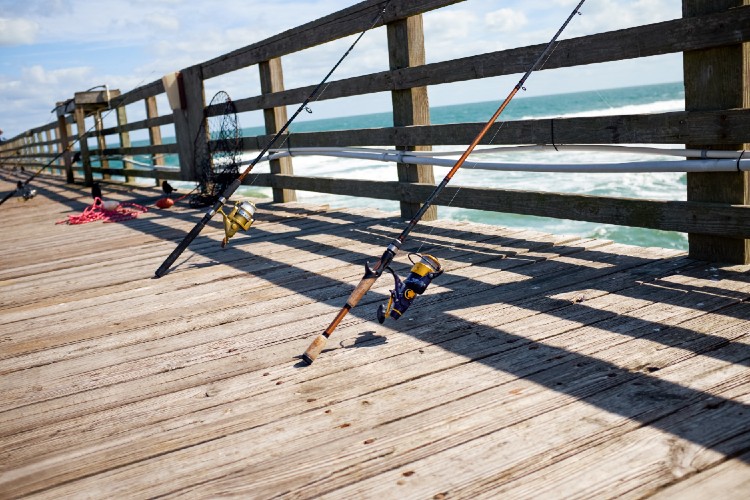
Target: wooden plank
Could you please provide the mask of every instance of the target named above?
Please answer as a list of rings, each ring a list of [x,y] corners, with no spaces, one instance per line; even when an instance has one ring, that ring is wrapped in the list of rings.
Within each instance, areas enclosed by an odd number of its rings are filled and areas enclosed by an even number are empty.
[[[387,24],[387,28],[390,70],[425,65],[424,35],[422,17],[419,15]],[[393,111],[393,126],[398,127],[430,124],[430,116],[427,87],[423,86],[409,89],[391,91]],[[433,167],[426,165],[411,165],[397,162],[397,173],[399,182],[435,184]],[[423,204],[400,201],[401,214],[403,218],[412,219],[419,211]],[[431,151],[431,146],[410,146],[397,144],[395,148],[410,151]],[[437,220],[437,206],[432,206],[422,216],[423,220]]]
[[[524,120],[504,122],[493,126],[481,145],[541,144],[562,143],[571,144],[595,143],[600,144],[680,144],[688,142],[707,141],[717,144],[730,144],[747,140],[746,130],[750,127],[750,110],[743,109],[721,111],[656,113],[656,114]],[[454,145],[469,144],[478,134],[485,123],[467,123],[439,125],[350,130],[346,131],[294,133],[294,147],[332,146],[337,147],[366,146],[391,146],[396,144],[417,145]],[[258,150],[271,138],[267,136],[245,138],[244,150]]]
[[[261,93],[271,93],[284,90],[283,71],[280,57],[262,62],[259,65]],[[275,136],[287,124],[288,120],[286,106],[263,109],[266,135]],[[293,175],[293,166],[291,157],[286,157],[280,159],[270,160],[269,165],[271,175],[281,174],[288,175]],[[273,188],[272,193],[274,202],[288,202],[297,201],[296,192],[293,190]],[[283,141],[279,145],[283,145]]]
[[[75,111],[75,119],[77,127],[78,140],[78,144],[80,155],[80,161],[82,165],[84,173],[84,185],[88,187],[93,186],[93,180],[88,142],[88,135],[85,123],[85,116],[83,108],[78,107]]]
[[[663,500],[671,498],[680,498],[686,500],[699,500],[703,498],[716,497],[734,499],[744,499],[750,489],[750,474],[746,463],[750,463],[750,452],[748,452],[700,472],[688,478],[670,485],[651,496],[654,500]]]
[[[750,8],[738,8],[728,12],[722,12],[706,16],[669,21],[560,41],[552,55],[540,70],[545,70],[667,54],[686,51],[727,46],[750,40]],[[504,50],[416,67],[374,73],[331,82],[321,99],[332,99],[357,95],[479,79],[525,72],[543,50],[544,44]],[[241,99],[236,102],[239,110],[246,111],[281,105],[288,105],[302,102],[314,87],[310,86],[289,90],[279,94]]]
[[[203,77],[200,66],[193,66],[180,72],[187,102],[186,109],[173,110],[176,140],[179,156],[181,180],[188,181],[197,179],[197,166],[208,160],[203,156],[208,154],[207,148],[208,134],[203,111],[205,107],[205,101]],[[198,134],[202,129],[204,136]],[[148,149],[158,149],[152,146]]]
[[[747,79],[750,74],[750,43],[738,44],[725,47],[686,51],[683,58],[686,104],[686,111],[741,108],[750,108],[750,84]],[[687,173],[687,197],[689,201],[706,201],[748,205],[750,201],[750,175],[746,172],[728,172],[715,175],[704,173]],[[708,237],[702,234],[690,233],[689,238],[690,255],[699,259],[739,263],[750,263],[750,239],[739,239],[724,237]],[[683,0],[683,15],[690,20],[707,13],[724,12],[732,15],[738,12],[750,10],[750,0],[723,0],[719,1],[697,0]],[[733,144],[715,144],[710,141],[692,142],[688,148],[742,150],[750,149],[750,140],[746,139]]]
[[[71,135],[71,127],[63,115],[57,119],[58,121],[57,135],[60,141],[59,150],[63,153],[62,158],[64,166],[67,183],[73,183],[74,177],[72,167],[72,154],[71,150],[72,146],[70,137]]]
[[[381,0],[366,0],[347,8],[285,32],[202,63],[204,78],[211,78],[252,65],[351,35],[394,21],[449,5],[459,3],[465,0],[392,0],[381,20],[375,21],[383,7]],[[273,105],[265,108],[277,107]]]
[[[144,120],[136,121],[124,124],[120,127],[106,128],[102,130],[102,134],[114,134],[120,131],[130,132],[130,131],[156,127],[163,125],[168,125],[173,124],[174,118],[171,114],[160,116],[155,115]],[[146,99],[156,99],[152,97]]]
[[[440,405],[432,406],[436,404],[430,400],[425,400],[422,404],[429,408],[440,408],[442,416],[435,419],[435,424],[431,426],[421,425],[415,425],[414,418],[408,419],[395,419],[392,410],[396,408],[387,404],[389,400],[395,402],[400,405],[404,403],[406,398],[412,401],[410,408],[414,416],[424,415],[424,412],[421,413],[412,405],[420,401],[415,401],[410,392],[408,387],[395,387],[386,389],[386,392],[390,393],[390,398],[384,394],[370,393],[364,397],[355,397],[352,401],[345,397],[342,404],[334,402],[329,404],[322,403],[330,410],[335,423],[331,425],[331,428],[349,422],[348,426],[340,428],[351,429],[343,433],[337,430],[336,435],[336,446],[341,445],[349,447],[349,449],[363,449],[356,445],[357,441],[361,442],[362,429],[366,428],[371,430],[366,431],[368,435],[376,437],[374,446],[380,454],[383,448],[395,443],[396,436],[403,436],[405,432],[413,435],[414,429],[419,429],[423,433],[427,433],[428,437],[435,434],[442,426],[438,427],[439,422],[445,422],[446,415],[450,415],[463,414],[455,411],[455,408],[444,407]],[[216,471],[214,476],[219,483],[209,483],[208,487],[213,488],[226,487],[228,483],[233,489],[239,487],[234,481],[241,477],[245,484],[252,484],[256,491],[262,485],[266,488],[271,488],[274,482],[283,481],[287,484],[292,478],[287,475],[269,474],[270,469],[258,464],[252,466],[248,466],[248,461],[253,459],[249,457],[245,457],[243,463],[243,471],[242,475],[234,474],[226,474],[227,469]],[[280,421],[276,420],[268,423],[269,426],[275,426],[280,425],[284,426],[287,431],[283,443],[287,446],[291,443],[296,443],[295,450],[306,447],[311,450],[317,449],[314,445],[317,442],[326,448],[319,451],[319,453],[324,453],[329,449],[331,444],[319,439],[325,439],[326,433],[312,433],[308,434],[310,440],[300,439],[294,439],[294,435],[301,435],[310,431],[310,427],[315,425],[315,419],[310,419],[307,415],[303,415],[296,417],[293,413],[291,416]],[[174,458],[185,461],[187,457],[185,454],[210,452],[216,455],[216,451],[223,448],[228,457],[236,457],[232,452],[235,446],[242,446],[251,439],[255,439],[253,435],[258,434],[254,431],[249,431],[252,435],[248,437],[247,432],[239,433],[239,429],[235,427],[235,433],[227,438],[218,440],[218,442],[206,441],[197,449],[183,453],[177,452],[179,456]],[[139,464],[135,464],[128,468],[132,471],[129,475],[127,470],[121,470],[118,472],[106,473],[100,478],[95,478],[85,479],[80,483],[74,486],[86,489],[86,485],[90,485],[100,480],[104,481],[116,488],[120,485],[128,484],[130,488],[136,488],[138,484],[145,485],[145,477],[138,478],[137,476],[132,477],[130,481],[123,479],[136,473],[144,467],[153,465],[154,461],[150,461]],[[278,373],[278,370],[274,370],[273,378],[264,381],[259,372],[254,374],[253,378],[246,377],[247,381],[243,384],[238,382],[237,388],[241,385],[246,393],[249,387],[248,384],[252,379],[252,385],[257,386],[259,390],[263,390],[263,386],[270,385],[279,380],[285,383],[289,383],[294,381],[290,377],[294,372],[287,372],[287,374]],[[416,447],[415,452],[405,456],[400,454],[392,455],[385,455],[389,458],[387,464],[380,461],[370,462],[369,464],[365,461],[362,465],[372,470],[378,470],[379,467],[384,467],[386,471],[393,467],[393,460],[406,460],[415,458],[414,454],[420,454],[424,456],[430,456],[430,450],[419,447]],[[568,364],[549,374],[550,383],[556,380],[560,381],[560,375],[564,373],[568,374],[564,381],[575,381],[581,377],[581,370],[571,370],[574,363],[580,362],[573,356]],[[504,400],[517,399],[516,393],[511,391],[510,396],[506,393],[514,386],[506,387],[499,387],[495,394],[484,392],[486,401],[494,401],[496,405],[501,403],[498,399],[496,394],[500,391],[505,395]],[[586,383],[591,384],[600,391],[602,390],[600,383],[601,377],[600,373],[595,373],[598,369],[592,375],[579,381],[579,384]],[[252,448],[257,452],[252,455],[258,459],[262,456],[264,460],[269,460],[269,455],[261,452],[266,445],[265,441],[256,439],[255,444]],[[358,406],[362,406],[362,402],[365,397],[367,401],[373,402],[376,406],[372,408],[377,410],[376,415],[369,412],[357,412],[352,410]],[[492,372],[487,372],[485,376],[480,378],[474,377],[475,383],[479,384],[484,380],[491,381],[492,385],[498,384],[498,377],[496,373]],[[487,408],[481,404],[477,404],[470,401],[462,402],[464,398],[459,398],[455,401],[466,408],[470,408],[474,410]],[[315,393],[307,392],[308,399],[306,405],[301,399],[296,403],[301,407],[309,409],[311,405],[320,407],[320,403],[311,402],[309,396]],[[201,399],[217,396],[226,395],[226,393],[217,387],[211,387],[208,394],[212,395]],[[191,418],[201,418],[205,426],[217,425],[211,420],[206,420],[209,416],[206,414],[201,415],[197,415]],[[336,384],[325,384],[323,380],[319,380],[314,382],[316,386],[322,388],[326,387],[331,388],[337,391]],[[331,456],[343,457],[338,460],[350,461],[358,458],[348,454],[335,453]],[[340,479],[351,484],[352,480],[358,478],[349,476],[348,481],[345,472],[342,474],[338,474],[332,479],[336,480]],[[60,466],[56,465],[55,462],[47,460],[44,464],[51,468],[44,471],[60,470]],[[284,470],[289,470],[289,467],[295,467],[299,466],[304,467],[300,462],[304,462],[304,458],[292,461]],[[296,457],[307,457],[308,463],[315,463],[315,457],[305,453],[296,453]],[[545,401],[549,400],[549,396],[545,394],[540,394],[541,399],[546,402],[542,403],[542,409],[549,410],[549,404]],[[409,383],[416,388],[423,385],[428,381],[423,378]],[[609,386],[616,386],[622,383],[622,380],[613,379],[604,377],[604,380],[610,380]],[[231,406],[236,411],[243,407],[243,411],[252,411],[252,409],[242,405],[235,404]],[[218,408],[214,413],[214,418],[219,418],[222,413],[226,415],[225,408]],[[171,469],[171,463],[165,463],[165,459],[162,457],[154,460]],[[454,377],[439,377],[443,384],[451,380],[461,381]],[[434,366],[434,360],[426,359],[421,362],[426,369],[428,364]],[[496,412],[485,413],[485,417],[490,417],[494,420],[497,420]],[[378,367],[378,365],[374,366],[370,366],[367,370],[361,368],[360,372],[364,374]],[[319,485],[330,490],[330,485],[331,477],[324,483]],[[270,401],[259,400],[261,401],[254,401],[254,404],[261,405],[268,405]],[[178,475],[186,476],[189,471],[171,471]],[[374,425],[369,422],[373,418],[377,419],[381,421],[380,425]],[[374,381],[378,378],[365,376],[360,379],[366,381],[370,380]],[[243,418],[248,418],[241,415],[235,415],[232,417],[238,422]],[[441,349],[437,348],[428,350],[434,353],[445,352]],[[115,453],[111,456],[117,460],[123,455],[119,453]],[[483,391],[481,385],[474,388],[480,395]],[[476,426],[477,420],[462,419],[459,421],[472,422]],[[414,362],[413,357],[405,357],[404,362]],[[257,432],[269,432],[265,427],[260,427]],[[462,384],[464,389],[468,389],[473,385],[469,384]],[[281,406],[274,407],[274,411],[283,411]],[[527,362],[531,362],[530,369],[536,362],[528,358]],[[278,442],[275,440],[271,442],[271,446],[278,446]],[[163,485],[167,487],[174,487],[176,483],[172,483]],[[437,447],[443,447],[449,444],[443,441],[444,444],[437,444]],[[200,398],[195,398],[196,394],[193,390],[192,397],[193,401]],[[353,357],[357,354],[353,352],[349,352],[346,354]],[[296,482],[304,477],[298,476],[293,480]],[[292,393],[288,391],[283,392],[292,398]],[[477,431],[481,436],[482,428],[478,426]],[[232,465],[226,464],[229,468],[236,466],[241,466],[238,464]],[[160,466],[150,470],[164,470]],[[309,478],[314,479],[315,475],[306,474]],[[392,397],[398,394],[402,397],[399,399]],[[576,421],[566,417],[572,424]],[[432,443],[438,443],[441,441],[433,439]],[[358,459],[366,458],[360,454]],[[528,418],[528,413],[525,413],[523,417]],[[382,423],[382,419],[386,419],[386,424]],[[152,482],[152,484],[161,483],[160,481]],[[491,460],[483,463],[493,463]],[[268,464],[268,467],[273,467],[273,464]],[[338,468],[338,470],[344,471],[344,468]],[[455,427],[452,434],[456,434]],[[518,348],[513,351],[523,350]],[[515,352],[515,357],[520,353]],[[434,387],[440,387],[440,383]],[[276,401],[276,405],[282,402]],[[636,381],[639,376],[635,375]],[[601,432],[598,427],[596,431]],[[435,444],[433,444],[433,451],[435,448]],[[248,403],[254,400],[251,398]],[[635,422],[630,425],[637,425]],[[491,378],[486,376],[491,374]],[[343,401],[339,397],[338,401]],[[122,439],[127,439],[124,435]],[[265,476],[265,480],[260,477]],[[477,436],[476,431],[473,435]],[[450,473],[448,476],[453,477]],[[289,460],[288,456],[285,460]],[[469,437],[473,434],[468,434]],[[453,419],[450,420],[454,423]]]
[[[448,185],[434,203],[438,205],[511,213],[616,224],[620,225],[672,231],[745,237],[749,235],[750,207],[716,203],[646,200],[557,193],[550,193],[456,186]],[[253,185],[283,187],[309,191],[381,199],[416,201],[427,199],[435,186],[420,184],[405,184],[389,181],[367,181],[319,177],[281,176],[270,177],[265,174],[257,174],[249,178]]]

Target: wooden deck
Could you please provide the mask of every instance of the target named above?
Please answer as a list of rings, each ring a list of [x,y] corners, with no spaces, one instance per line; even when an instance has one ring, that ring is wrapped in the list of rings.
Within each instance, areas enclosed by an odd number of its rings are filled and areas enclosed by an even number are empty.
[[[407,247],[435,254],[447,269],[400,321],[377,324],[375,306],[385,300],[393,280],[384,276],[337,330],[316,363],[304,368],[296,358],[331,320],[362,275],[364,260],[377,258],[404,222],[373,210],[335,210],[298,204],[260,204],[256,225],[222,251],[220,220],[215,218],[163,279],[152,279],[155,270],[204,212],[185,208],[154,209],[135,220],[115,224],[54,225],[69,214],[79,214],[89,202],[87,191],[47,177],[33,181],[40,194],[29,202],[7,201],[0,209],[0,497],[81,498],[205,497],[458,498],[750,498],[750,278],[747,267],[726,267],[690,260],[679,252],[450,221],[419,225]],[[160,196],[156,190],[118,190],[105,186],[105,196],[148,204]],[[0,192],[11,190],[16,179],[4,173]],[[397,270],[404,276],[409,265],[401,254]]]

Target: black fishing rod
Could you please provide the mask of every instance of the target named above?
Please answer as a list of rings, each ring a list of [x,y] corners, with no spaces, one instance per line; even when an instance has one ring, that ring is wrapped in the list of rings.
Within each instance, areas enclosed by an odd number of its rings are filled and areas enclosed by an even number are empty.
[[[61,152],[56,155],[53,159],[39,169],[24,181],[23,182],[19,181],[20,183],[17,188],[9,193],[0,201],[0,205],[1,205],[15,194],[18,190],[18,188],[25,187],[45,169],[48,168],[56,161],[66,153],[70,151],[70,150],[75,143],[75,141],[68,146]],[[18,148],[16,151],[17,154],[22,148]]]
[[[230,213],[226,214],[222,209],[232,195],[239,187],[244,179],[284,133],[301,112],[308,109],[308,105],[318,94],[335,71],[366,33],[375,26],[384,15],[392,0],[388,0],[373,20],[370,26],[360,33],[348,49],[336,63],[322,80],[275,135],[237,179],[232,182],[225,190],[214,205],[183,239],[155,272],[155,278],[159,278],[168,272],[169,268],[201,231],[217,212],[222,213],[225,219],[226,236],[222,244],[223,247],[231,235],[241,227],[246,230],[251,226],[255,208],[251,203],[237,203]]]
[[[40,168],[28,178],[19,185],[16,190],[9,192],[0,202],[1,205],[21,188],[27,186],[30,182],[64,155],[72,150],[73,146],[85,139],[87,140],[92,130],[96,127],[96,123],[85,131],[83,135],[79,136],[74,139],[60,152],[51,160],[46,164]],[[109,111],[104,116],[99,119],[103,120],[113,111],[123,105],[123,103],[111,108],[111,102],[109,99],[109,91],[107,91]],[[16,154],[20,152],[25,146],[16,149]],[[88,91],[101,87],[93,87]]]
[[[579,11],[585,0],[581,0],[532,65],[526,72],[448,173],[427,199],[413,218],[399,236],[390,243],[381,257],[374,267],[366,262],[364,276],[349,297],[346,303],[323,333],[318,335],[300,358],[307,364],[312,364],[323,349],[327,340],[349,311],[358,304],[363,297],[385,270],[392,272],[389,266],[396,254],[407,237],[448,183],[462,165],[517,93],[522,89],[525,82],[531,74],[542,62],[552,49],[557,39],[573,18]],[[434,257],[424,255],[422,264],[418,263],[412,269],[412,273],[422,277],[422,288],[414,293],[421,293],[432,278],[442,273],[442,269]],[[378,318],[381,322],[383,313],[379,311]],[[398,279],[396,284],[397,291],[400,287]],[[417,268],[423,266],[421,271]]]

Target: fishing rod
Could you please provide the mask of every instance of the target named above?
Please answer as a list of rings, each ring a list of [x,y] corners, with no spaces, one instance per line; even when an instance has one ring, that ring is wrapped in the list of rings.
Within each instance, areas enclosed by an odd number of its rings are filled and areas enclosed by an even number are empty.
[[[374,267],[365,262],[365,275],[350,295],[346,303],[323,333],[318,335],[300,358],[308,365],[312,364],[323,349],[328,339],[350,310],[355,307],[386,269],[396,277],[396,290],[392,291],[387,312],[382,307],[378,310],[378,320],[382,323],[386,313],[390,311],[392,317],[397,318],[404,309],[391,311],[394,306],[393,302],[402,302],[401,306],[408,306],[415,296],[422,293],[431,280],[442,272],[442,268],[434,257],[425,254],[419,262],[415,263],[408,278],[402,284],[389,266],[407,237],[451,179],[473,151],[516,94],[522,89],[525,82],[552,50],[557,39],[580,9],[585,0],[581,0],[532,65],[522,77],[445,177],[430,195],[400,235],[390,243]],[[411,279],[414,284],[408,287],[405,283]]]
[[[0,206],[20,189],[27,186],[30,182],[64,155],[72,151],[73,146],[85,139],[88,140],[91,132],[96,126],[96,119],[95,123],[81,135],[75,138],[60,152],[51,160],[40,168],[22,183],[20,180],[16,190],[9,193],[0,201]],[[103,120],[113,111],[124,105],[122,103],[114,107],[111,106],[111,101],[108,85],[100,85],[87,90],[87,92],[100,87],[104,87],[107,94],[107,103],[109,110],[105,115],[98,119]],[[17,154],[26,146],[21,146],[16,151]],[[57,107],[52,110],[53,113]]]
[[[366,33],[375,26],[384,15],[392,0],[388,0],[369,26],[363,31],[359,35],[323,79],[309,95],[271,140],[248,166],[237,179],[228,186],[213,206],[183,239],[155,272],[155,278],[159,278],[166,274],[171,266],[217,212],[223,214],[226,234],[221,246],[224,247],[229,238],[241,228],[247,230],[253,222],[252,218],[255,212],[255,205],[248,201],[236,202],[229,214],[225,213],[222,208],[253,168],[273,146],[276,142],[286,131],[291,124],[303,110],[309,110],[308,105],[318,94],[335,71]]]
[[[17,188],[9,193],[0,201],[0,206],[17,192],[19,188],[25,187],[44,170],[52,165],[56,161],[66,153],[70,151],[75,142],[72,142],[61,152],[56,155],[53,159],[39,169],[24,181],[23,182],[19,181]],[[24,147],[22,147],[15,150],[18,152]],[[89,133],[87,132],[84,137]]]

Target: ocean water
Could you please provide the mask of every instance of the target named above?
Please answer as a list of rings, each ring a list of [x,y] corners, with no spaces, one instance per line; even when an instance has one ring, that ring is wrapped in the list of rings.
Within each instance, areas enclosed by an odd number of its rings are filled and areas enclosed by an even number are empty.
[[[468,161],[451,180],[451,186],[474,186],[664,200],[686,200],[686,175],[682,173],[627,173],[623,174],[499,172],[473,169]],[[674,83],[525,98],[521,94],[512,101],[502,116],[503,120],[512,120],[547,117],[567,117],[610,114],[649,113],[684,110],[684,90],[681,82]],[[602,224],[472,210],[441,206],[438,210],[439,219],[466,220],[514,228],[524,228],[557,234],[572,234],[584,237],[597,237],[634,245],[687,249],[687,238],[685,234]],[[294,157],[293,163],[296,175],[376,180],[397,180],[395,164],[372,161],[324,157]],[[674,160],[674,157],[643,156],[630,154],[550,151],[483,154],[482,161],[549,163],[599,163],[648,160]],[[326,131],[392,126],[390,113],[379,113],[292,124],[291,132]],[[502,98],[497,101],[435,107],[431,109],[431,123],[487,122],[497,108]],[[326,203],[334,207],[375,207],[390,211],[399,211],[398,202],[393,201],[348,197],[298,191],[298,200],[302,202]],[[242,187],[242,195],[270,197],[270,188]],[[444,177],[449,168],[434,167],[436,183]],[[465,149],[465,145],[435,147],[435,151],[452,151]],[[254,135],[264,132],[259,128],[247,128],[244,135]],[[259,163],[253,172],[268,172],[268,166]]]
[[[452,179],[450,186],[477,186],[510,189],[677,201],[686,199],[686,173],[550,173],[502,172],[472,169],[468,160]],[[521,93],[506,108],[501,121],[537,118],[654,113],[684,110],[684,89],[681,82],[525,98]],[[559,219],[471,210],[441,205],[438,209],[438,218],[452,220],[465,220],[513,228],[530,229],[550,233],[595,237],[641,246],[687,249],[687,234]],[[296,175],[373,180],[397,180],[396,164],[375,161],[314,156],[296,157],[292,160]],[[651,160],[675,160],[675,157],[597,152],[553,152],[510,152],[483,154],[480,161],[546,163],[602,163]],[[290,133],[388,127],[392,125],[390,112],[292,123]],[[431,108],[432,124],[471,122],[484,123],[493,115],[503,97],[497,101],[435,107]],[[298,201],[341,207],[372,207],[390,211],[399,211],[399,202],[297,191]],[[243,186],[238,193],[245,196],[271,197],[271,188]],[[242,129],[244,137],[264,134],[262,127],[247,127]],[[463,151],[467,145],[437,146],[434,151]],[[436,183],[444,177],[449,168],[435,166],[434,170]],[[253,173],[269,172],[267,162],[254,166]],[[167,158],[167,164],[177,165],[176,157]],[[244,155],[247,160],[254,159],[258,152]],[[185,183],[186,192],[194,186]],[[680,148],[684,145],[659,145]],[[140,161],[149,161],[147,157],[139,157]]]

